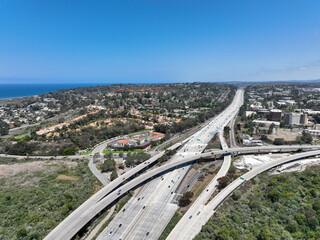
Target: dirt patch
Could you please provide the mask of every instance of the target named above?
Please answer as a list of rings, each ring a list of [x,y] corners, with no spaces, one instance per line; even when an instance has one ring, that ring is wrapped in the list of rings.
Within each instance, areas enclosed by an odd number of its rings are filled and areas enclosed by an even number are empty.
[[[73,180],[78,180],[78,177],[63,175],[59,175],[57,178],[57,179],[64,180],[72,181]]]
[[[296,139],[300,134],[296,132],[294,132],[289,129],[277,129],[276,134],[268,135],[268,138],[272,140],[274,140],[276,138],[282,138],[286,140],[287,141],[295,141]]]
[[[64,161],[60,161],[56,160],[57,161],[36,161],[23,163],[9,164],[1,164],[0,167],[0,179],[2,178],[6,178],[10,176],[12,176],[21,172],[33,172],[43,170],[45,167],[58,164],[60,165],[61,164],[69,166],[76,166],[77,162]]]
[[[26,163],[5,165],[0,165],[0,178],[4,178],[17,174],[21,172],[26,172],[24,171],[32,172],[41,170],[44,168],[43,163],[37,162],[30,162]]]

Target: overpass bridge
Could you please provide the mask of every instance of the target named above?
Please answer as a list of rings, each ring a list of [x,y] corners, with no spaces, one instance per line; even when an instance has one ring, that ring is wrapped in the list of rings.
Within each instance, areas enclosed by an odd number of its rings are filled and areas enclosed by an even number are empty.
[[[222,155],[244,153],[260,153],[263,151],[290,151],[302,149],[319,149],[320,145],[283,145],[281,146],[268,146],[236,148],[232,148],[225,150],[218,150],[200,154],[195,153],[195,154],[178,161],[172,162],[166,164],[146,172],[135,178],[123,185],[126,180],[147,167],[149,165],[157,161],[159,154],[164,154],[164,151],[143,163],[138,165],[138,166],[115,180],[103,188],[97,193],[90,198],[72,213],[44,238],[47,239],[70,239],[75,235],[94,217],[105,208],[127,193],[127,192],[151,179],[160,175],[165,172],[186,164],[190,164],[200,158],[204,158],[213,157],[218,155]],[[312,151],[306,152],[312,156],[320,154],[320,151]]]
[[[210,218],[219,206],[231,195],[233,191],[240,187],[241,185],[250,180],[259,174],[263,172],[271,169],[277,166],[293,161],[303,158],[314,156],[320,154],[319,150],[315,151],[311,151],[292,155],[284,158],[271,161],[263,164],[251,170],[240,177],[234,181],[225,188],[207,204],[203,203],[198,209],[199,213],[200,214],[194,215],[190,218],[186,215],[182,218],[171,232],[167,238],[167,240],[191,240],[200,232],[202,227]]]

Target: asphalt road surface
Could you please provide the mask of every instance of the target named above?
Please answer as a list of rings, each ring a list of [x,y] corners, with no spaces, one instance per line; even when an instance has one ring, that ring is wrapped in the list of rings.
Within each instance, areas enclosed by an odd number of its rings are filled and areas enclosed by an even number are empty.
[[[230,167],[231,163],[231,155],[225,155],[223,163],[220,169],[216,175],[206,187],[196,200],[188,210],[183,216],[175,227],[170,234],[167,239],[174,239],[177,237],[176,235],[182,236],[187,238],[186,234],[190,234],[188,232],[197,230],[197,223],[198,219],[197,216],[201,214],[201,209],[206,205],[209,200],[210,196],[214,193],[218,184],[217,179],[221,177],[226,175]],[[223,136],[223,131],[219,131],[219,137],[223,151],[229,148]],[[191,229],[187,231],[186,229]]]
[[[109,225],[100,235],[99,239],[121,239],[158,239],[164,229],[178,207],[174,202],[175,194],[177,188],[191,166],[184,166],[186,167],[167,173],[161,178],[155,179],[153,184],[146,191],[148,194],[143,199],[150,204],[143,211],[135,212],[134,210],[138,208],[141,200],[127,203],[125,207],[129,211],[119,213],[121,221],[120,224],[116,219],[109,224]],[[236,95],[232,104],[225,110],[210,122],[192,136],[188,138],[188,141],[170,162],[174,162],[185,159],[191,156],[195,156],[200,155],[212,137],[226,125],[234,115],[242,104],[243,94],[243,90],[239,90]],[[132,211],[135,214],[127,214]],[[114,232],[116,228],[118,232]],[[121,224],[121,228],[118,227]]]
[[[189,216],[183,217],[172,231],[167,238],[167,240],[191,240],[200,232],[202,227],[210,218],[216,210],[231,193],[243,184],[259,174],[270,169],[283,164],[289,162],[307,157],[318,155],[320,154],[319,150],[315,151],[312,151],[296,154],[290,156],[268,162],[257,167],[251,170],[230,184],[225,188],[213,199],[207,204],[201,204],[198,208],[198,214],[193,214],[191,218]]]
[[[158,175],[176,167],[180,166],[193,161],[201,157],[207,157],[212,156],[212,153],[204,153],[200,155],[193,155],[181,160],[175,162],[171,162],[140,175],[114,191],[110,190],[108,195],[102,199],[103,193],[102,189],[96,194],[85,202],[79,209],[78,216],[75,218],[67,218],[44,239],[70,239],[88,222],[101,211],[106,207],[119,198],[127,192],[149,179],[153,178]],[[267,149],[269,151],[277,149],[280,150],[280,146],[265,146],[261,147],[257,147],[237,148],[237,151],[234,151],[234,149],[222,150],[218,150],[214,152],[218,155],[225,154],[234,152],[256,152]],[[307,148],[309,149],[320,148],[320,145],[307,145],[305,146],[301,145],[296,146],[281,146],[282,149],[298,149]],[[309,153],[311,155],[318,155],[320,151],[310,151],[306,153]],[[110,184],[103,189],[110,189]],[[115,185],[120,184],[113,181]],[[179,170],[182,170],[186,167],[183,167]],[[88,204],[89,200],[91,204]],[[87,207],[83,207],[84,204]],[[161,176],[157,178],[158,180]],[[94,205],[92,203],[96,202]]]
[[[76,217],[66,219],[45,238],[48,239],[69,239],[75,235],[80,229],[98,213],[113,202],[130,190],[151,178],[168,170],[185,163],[190,162],[200,157],[207,157],[216,154],[218,155],[236,152],[266,150],[268,151],[273,150],[272,146],[266,146],[258,148],[240,148],[215,151],[215,153],[211,153],[200,154],[204,147],[203,141],[211,139],[210,134],[215,134],[210,125],[205,127],[208,131],[201,130],[192,137],[190,141],[183,147],[181,151],[177,154],[179,158],[167,164],[147,172],[132,180],[115,191],[113,190],[121,185],[123,181],[127,179],[125,176],[124,179],[119,178],[109,184],[82,205],[80,209],[74,210],[77,212]],[[143,236],[139,233],[129,236],[136,236],[140,237],[149,236],[155,236],[161,231],[155,229],[160,229],[165,227],[167,221],[172,217],[168,216],[175,211],[170,204],[173,198],[172,189],[176,188],[181,177],[184,171],[188,167],[183,167],[172,172],[178,172],[173,176],[169,174],[164,174],[163,179],[160,177],[155,180],[162,182],[155,188],[149,190],[156,192],[148,196],[144,199],[150,203],[155,204],[154,211],[143,211],[141,215],[148,216],[157,216],[157,221],[150,222],[145,220],[146,223],[152,225],[148,234],[140,227]],[[131,229],[137,229],[130,223],[137,217],[133,213],[123,219],[131,219],[129,224],[121,224],[121,235],[126,234],[126,228],[130,233]],[[217,124],[221,129],[226,122],[225,118],[221,118],[216,120],[213,124]],[[276,149],[302,148],[301,146],[295,147],[289,146],[273,147]],[[112,238],[112,230],[109,231],[108,239]],[[161,206],[167,210],[166,212],[162,211]],[[152,235],[153,228],[156,234]],[[158,227],[163,223],[164,227]],[[154,200],[149,202],[149,198]],[[231,113],[236,111],[232,109]],[[136,203],[130,203],[136,206]],[[147,165],[151,161],[147,161]],[[313,145],[313,148],[318,147]],[[174,179],[169,177],[175,177]],[[146,219],[145,217],[140,219]],[[109,226],[113,226],[111,223]]]

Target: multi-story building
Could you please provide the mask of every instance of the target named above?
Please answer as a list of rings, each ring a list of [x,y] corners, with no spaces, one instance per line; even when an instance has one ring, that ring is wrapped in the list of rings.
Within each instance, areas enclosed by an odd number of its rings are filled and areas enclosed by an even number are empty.
[[[281,121],[282,111],[278,109],[273,109],[271,110],[270,111],[270,120],[273,121],[280,121],[280,119]]]
[[[306,114],[301,114],[300,117],[300,124],[304,126],[308,125],[308,115]]]
[[[285,125],[293,126],[294,125],[307,125],[308,123],[308,118],[307,114],[295,113],[286,113],[284,116],[284,121]]]

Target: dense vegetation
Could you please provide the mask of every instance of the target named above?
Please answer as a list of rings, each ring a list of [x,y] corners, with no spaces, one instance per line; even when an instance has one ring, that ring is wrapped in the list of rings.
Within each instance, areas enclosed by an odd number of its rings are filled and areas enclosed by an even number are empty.
[[[0,179],[1,188],[0,189],[0,239],[41,239],[93,193],[94,189],[95,180],[84,161],[79,161],[78,164],[69,166],[62,162],[48,165],[44,170],[33,172],[25,172],[6,178]]]
[[[205,112],[201,112],[191,118],[187,118],[183,119],[182,120],[181,122],[172,124],[173,125],[168,125],[158,124],[154,126],[155,131],[160,132],[167,134],[181,132],[185,130],[198,125],[215,116],[224,110],[232,101],[235,94],[235,88],[232,88],[229,96],[228,99],[220,103],[214,105],[210,105],[210,109],[209,110]]]
[[[256,239],[260,240],[275,239],[320,239],[320,228],[319,224],[320,218],[320,167],[313,167],[301,172],[297,172],[275,176],[270,176],[266,174],[260,175],[235,192],[231,198],[218,210],[202,229],[195,239],[197,240],[214,239],[224,240],[233,239]]]
[[[154,125],[156,131],[167,133],[165,140],[173,134],[195,126],[214,116],[221,111],[232,101],[236,89],[233,85],[206,83],[187,83],[185,84],[127,85],[112,85],[63,90],[24,99],[25,103],[21,103],[17,100],[6,105],[5,110],[15,109],[21,111],[31,108],[31,112],[36,110],[45,114],[53,114],[52,109],[58,109],[54,114],[60,114],[71,110],[77,115],[90,114],[56,130],[50,135],[45,134],[37,135],[35,131],[53,125],[52,121],[47,121],[40,125],[31,127],[26,137],[8,139],[6,143],[0,147],[0,152],[23,155],[72,155],[78,150],[89,148],[100,142],[113,137],[143,130],[147,124]],[[73,118],[60,115],[55,118],[56,123],[62,123]],[[89,105],[94,108],[98,106],[102,110],[94,113],[90,110]],[[45,104],[51,111],[43,110],[40,104]],[[9,120],[12,114],[6,112],[6,116]],[[16,142],[20,143],[21,147],[14,146]],[[152,146],[156,146],[157,142],[152,142]],[[111,125],[108,124],[112,119]]]
[[[106,159],[103,163],[101,167],[101,171],[103,172],[107,172],[116,170],[116,163],[114,159]]]
[[[105,128],[99,129],[91,127],[82,129],[81,132],[70,132],[66,134],[61,134],[62,137],[52,142],[46,143],[45,140],[45,135],[41,135],[39,136],[34,133],[35,132],[31,133],[31,137],[18,139],[14,140],[18,143],[6,143],[3,148],[4,152],[8,154],[19,155],[48,155],[52,156],[59,155],[74,155],[77,150],[86,148],[91,147],[98,143],[110,138],[121,135],[125,135],[129,133],[136,132],[145,128],[142,124],[135,123],[126,124],[119,122],[113,126]]]
[[[127,167],[139,164],[145,161],[151,157],[151,155],[147,153],[143,152],[139,152],[137,153],[128,153],[127,156],[127,161],[126,159],[125,164]]]

